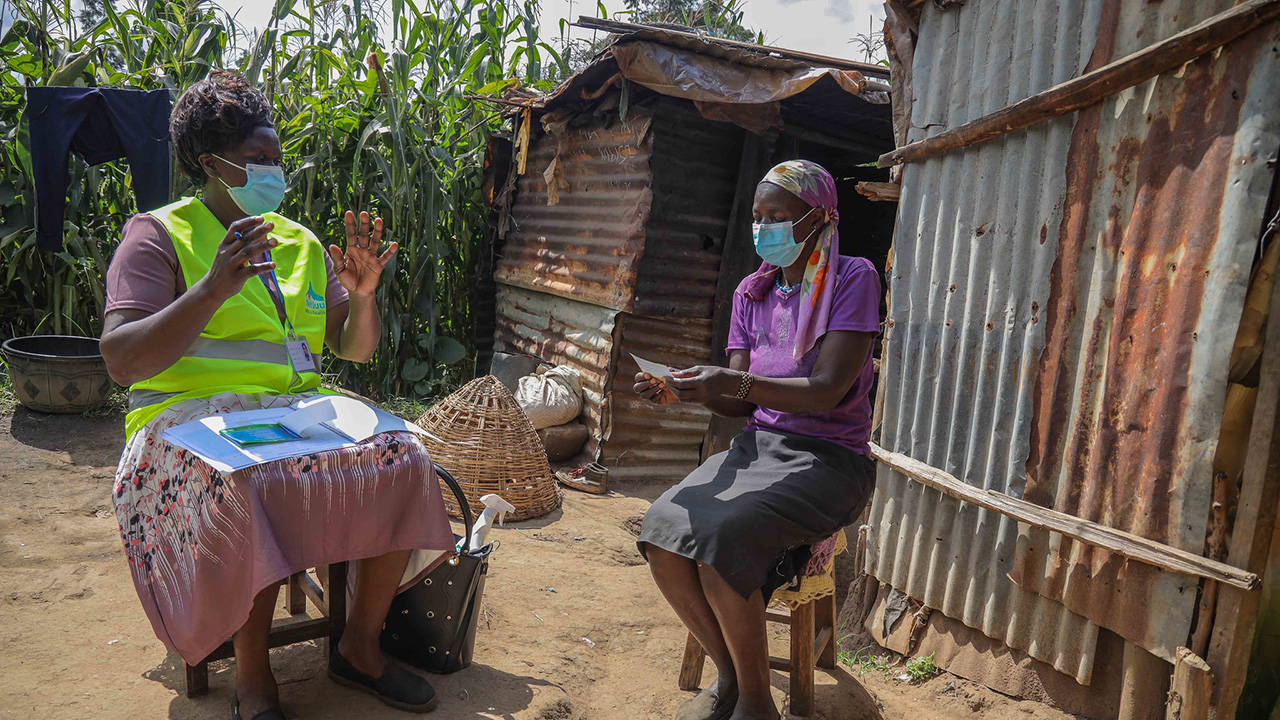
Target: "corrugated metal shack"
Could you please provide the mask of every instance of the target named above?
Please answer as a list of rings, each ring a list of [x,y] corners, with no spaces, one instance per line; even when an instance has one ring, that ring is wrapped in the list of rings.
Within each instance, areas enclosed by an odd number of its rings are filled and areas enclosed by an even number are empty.
[[[1246,307],[1246,294],[1266,315],[1278,251],[1265,252],[1259,237],[1276,209],[1276,159],[1280,144],[1280,28],[1274,3],[1221,0],[956,0],[928,2],[886,2],[898,145],[951,135],[888,159],[901,183],[879,401],[879,444],[968,483],[1262,575],[1274,525],[1279,454],[1274,433],[1278,359],[1262,351],[1263,333]],[[902,653],[933,654],[939,666],[1006,693],[1048,702],[1091,717],[1165,717],[1165,690],[1180,646],[1206,659],[1213,670],[1216,717],[1235,717],[1259,594],[1170,571],[1051,533],[955,498],[881,465],[863,546],[867,571],[882,584],[865,626],[880,643]],[[967,125],[1182,33],[1215,20],[1216,44],[1144,80],[1113,85],[1079,110],[966,137]],[[1272,686],[1246,695],[1240,717],[1266,717],[1280,690]],[[1253,661],[1270,678],[1280,658]],[[1273,349],[1280,334],[1272,321],[1265,336]],[[1122,676],[1150,687],[1122,690]]]
[[[581,459],[603,462],[613,479],[679,480],[698,464],[709,441],[711,414],[689,405],[656,409],[630,392],[637,369],[631,354],[682,368],[722,360],[732,290],[758,263],[750,241],[751,205],[756,183],[774,162],[799,156],[825,163],[840,178],[844,251],[869,257],[883,266],[892,234],[893,206],[869,202],[852,190],[856,181],[888,179],[886,171],[864,166],[894,147],[885,68],[835,60],[824,63],[768,48],[738,46],[677,31],[607,22],[617,36],[600,57],[548,97],[516,102],[512,173],[493,182],[498,210],[494,350],[535,355],[549,362],[574,366],[583,374],[589,442]]]

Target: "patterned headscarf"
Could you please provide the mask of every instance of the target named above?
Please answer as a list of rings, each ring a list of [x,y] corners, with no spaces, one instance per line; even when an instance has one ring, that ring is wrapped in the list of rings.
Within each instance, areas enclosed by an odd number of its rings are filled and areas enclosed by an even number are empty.
[[[827,330],[835,283],[829,282],[829,260],[839,254],[837,195],[834,179],[827,170],[815,163],[803,159],[783,162],[770,170],[761,182],[776,185],[788,191],[818,211],[821,225],[818,242],[809,258],[802,283],[800,312],[795,336],[794,357],[798,362],[810,351]],[[757,272],[748,278],[745,290],[747,296],[756,301],[762,300],[770,291],[781,268],[763,262]]]

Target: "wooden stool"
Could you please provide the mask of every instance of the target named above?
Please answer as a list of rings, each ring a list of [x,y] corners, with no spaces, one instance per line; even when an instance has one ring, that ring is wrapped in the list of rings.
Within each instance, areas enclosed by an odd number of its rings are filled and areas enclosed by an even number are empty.
[[[340,562],[327,566],[327,592],[305,572],[292,575],[286,580],[285,607],[294,617],[274,624],[270,632],[269,647],[275,648],[316,639],[329,639],[328,653],[332,654],[336,647],[336,638],[340,635],[345,624],[346,608],[347,562]],[[235,648],[229,638],[198,665],[185,665],[186,696],[193,699],[208,692],[208,662],[233,657]],[[306,612],[306,602],[309,598],[322,615],[318,618],[295,617]]]
[[[814,711],[815,666],[833,670],[837,665],[837,654],[834,557],[847,547],[843,529],[833,537],[834,546],[823,567],[808,566],[798,587],[775,591],[766,614],[767,621],[788,625],[790,629],[790,658],[769,657],[770,669],[789,673],[790,714],[808,718]],[[683,690],[696,690],[700,686],[706,653],[691,632],[688,636],[679,678],[679,687]],[[789,614],[782,614],[781,610],[790,610]]]

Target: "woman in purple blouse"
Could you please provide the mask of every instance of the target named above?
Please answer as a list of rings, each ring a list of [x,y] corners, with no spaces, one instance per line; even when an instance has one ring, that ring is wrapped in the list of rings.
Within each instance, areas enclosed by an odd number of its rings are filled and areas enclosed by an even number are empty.
[[[807,161],[790,161],[773,168],[758,186],[753,205],[755,247],[765,262],[735,292],[728,348],[729,367],[700,366],[678,372],[666,383],[641,372],[634,391],[652,402],[698,402],[720,416],[750,418],[727,452],[714,456],[656,501],[646,515],[638,543],[664,596],[716,664],[717,681],[679,709],[676,720],[772,720],[780,716],[770,693],[765,607],[774,590],[792,583],[809,559],[809,547],[853,521],[863,509],[874,484],[873,464],[868,455],[872,374],[871,344],[879,331],[880,281],[873,264],[864,258],[839,256],[837,198],[834,180],[824,168]]]

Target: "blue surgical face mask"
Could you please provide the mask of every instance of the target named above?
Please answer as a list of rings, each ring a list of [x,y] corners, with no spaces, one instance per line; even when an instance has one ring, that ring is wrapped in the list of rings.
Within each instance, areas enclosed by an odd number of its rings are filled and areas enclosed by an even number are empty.
[[[778,267],[790,267],[799,257],[812,232],[802,241],[797,241],[794,234],[794,221],[789,221],[763,224],[753,223],[753,238],[756,251],[765,263]],[[812,209],[800,219],[801,223],[814,210]]]
[[[274,165],[248,164],[242,167],[215,154],[214,157],[230,165],[240,168],[246,172],[247,180],[244,186],[234,187],[219,179],[227,189],[231,198],[242,211],[249,215],[259,215],[263,213],[275,211],[282,203],[286,193],[286,183],[282,168]]]

